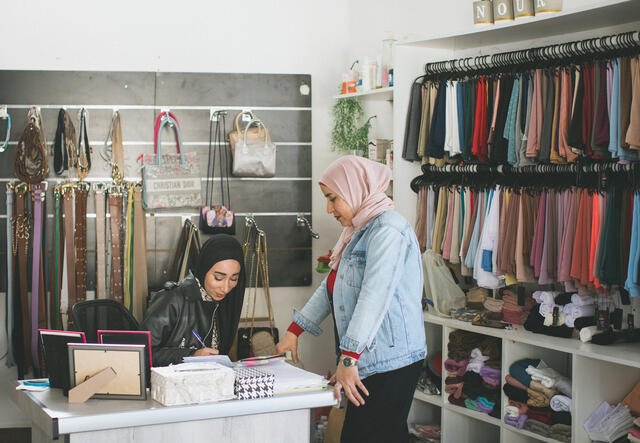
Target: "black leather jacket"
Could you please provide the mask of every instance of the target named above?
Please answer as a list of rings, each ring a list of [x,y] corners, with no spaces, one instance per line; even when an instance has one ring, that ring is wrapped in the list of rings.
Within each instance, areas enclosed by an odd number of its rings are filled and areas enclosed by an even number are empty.
[[[151,341],[153,366],[165,366],[180,363],[183,357],[190,355],[202,346],[191,331],[195,329],[209,347],[210,341],[206,337],[212,326],[213,302],[206,302],[202,300],[198,285],[194,277],[190,275],[173,286],[159,292],[154,296],[139,330],[147,330],[151,332]],[[220,349],[221,353],[226,353],[229,351]]]

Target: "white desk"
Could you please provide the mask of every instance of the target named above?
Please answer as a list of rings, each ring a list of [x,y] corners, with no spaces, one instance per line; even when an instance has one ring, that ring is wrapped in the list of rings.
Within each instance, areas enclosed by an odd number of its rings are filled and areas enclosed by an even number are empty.
[[[17,382],[13,381],[8,384],[9,395],[16,404],[32,421],[32,443],[56,442],[75,443],[130,442],[168,443],[179,442],[260,442],[297,443],[310,441],[311,417],[311,408],[336,405],[332,390],[310,392],[252,400],[232,400],[223,402],[165,407],[150,399],[146,401],[124,400],[89,400],[82,404],[69,404],[59,388],[40,392],[16,391]]]

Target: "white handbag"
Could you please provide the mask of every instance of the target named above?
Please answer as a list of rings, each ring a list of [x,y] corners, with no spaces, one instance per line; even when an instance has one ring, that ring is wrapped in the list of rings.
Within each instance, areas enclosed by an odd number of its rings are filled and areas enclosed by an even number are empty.
[[[272,177],[275,175],[276,163],[276,146],[270,141],[269,132],[261,120],[254,119],[249,122],[244,130],[244,136],[242,142],[236,145],[233,161],[233,175],[243,177]],[[249,128],[255,125],[263,127],[265,131],[264,141],[247,141],[247,135]]]
[[[429,302],[429,310],[435,310],[436,314],[446,317],[451,317],[451,311],[454,310],[464,308],[466,301],[464,292],[456,283],[453,278],[449,269],[445,263],[441,255],[429,249],[422,256],[422,260],[424,275],[424,289],[425,295]]]

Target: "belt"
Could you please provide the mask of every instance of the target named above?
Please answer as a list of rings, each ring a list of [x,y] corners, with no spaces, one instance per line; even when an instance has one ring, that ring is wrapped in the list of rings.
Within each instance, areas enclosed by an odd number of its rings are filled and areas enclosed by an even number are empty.
[[[121,231],[123,204],[122,187],[114,187],[114,190],[109,192],[109,205],[111,232],[111,252],[112,256],[111,265],[111,275],[110,294],[111,298],[121,303],[123,302],[123,292],[121,240]]]
[[[133,313],[134,317],[141,323],[145,312],[146,303],[146,299],[148,292],[147,271],[146,250],[146,217],[142,207],[142,189],[141,185],[136,185],[134,189],[134,206],[133,210],[134,214],[133,251],[133,285],[132,283]]]
[[[33,232],[32,267],[31,306],[31,350],[34,367],[34,369],[40,368],[38,354],[38,329],[41,318],[41,310],[45,307],[40,302],[41,290],[44,289],[40,286],[42,274],[42,251],[43,205],[46,196],[47,182],[32,185],[34,209],[33,223],[34,227]],[[46,316],[45,318],[45,327],[46,325]]]
[[[98,183],[94,185],[94,192],[96,212],[96,261],[97,265],[96,278],[96,298],[101,299],[106,298],[106,272],[105,259],[106,255],[105,246],[105,222],[106,218],[105,209],[105,190],[103,184]]]
[[[15,238],[13,242],[14,250],[18,256],[18,269],[20,293],[20,305],[22,326],[24,366],[25,370],[32,366],[30,345],[31,345],[30,335],[31,336],[29,313],[28,290],[28,282],[27,278],[28,272],[28,241],[30,237],[30,219],[26,209],[27,205],[27,184],[21,183],[15,187],[16,193],[16,213],[14,231]]]
[[[37,108],[33,107],[29,111],[27,117],[28,122],[19,139],[14,158],[14,170],[17,177],[22,181],[31,184],[41,183],[46,177],[48,170],[47,154],[41,115]]]
[[[74,303],[86,300],[86,279],[87,271],[86,242],[87,227],[86,222],[87,204],[87,200],[89,189],[89,185],[85,182],[80,182],[76,184],[75,193],[75,234],[74,238],[75,244],[76,272],[76,299]],[[78,170],[80,171],[80,165]]]
[[[54,145],[54,170],[57,175],[62,175],[64,171],[77,166],[77,150],[75,142],[76,134],[70,115],[65,109],[60,109],[58,117],[58,123]]]
[[[92,150],[90,146],[86,127],[87,125],[87,111],[83,107],[80,111],[79,136],[78,147],[78,177],[80,181],[84,180],[88,174],[91,167],[91,152]]]
[[[65,252],[61,243],[64,234],[62,221],[61,206],[61,200],[60,185],[54,186],[54,227],[53,240],[51,276],[50,320],[52,329],[59,329],[60,303],[61,281],[61,265],[63,259],[61,255]]]
[[[73,209],[74,189],[74,184],[66,184],[62,186],[64,221],[64,231],[66,255],[65,256],[65,263],[63,268],[66,273],[67,277],[66,281],[67,285],[67,291],[62,291],[63,300],[61,302],[60,311],[63,316],[63,324],[67,322],[70,329],[72,324],[72,319],[69,318],[70,310],[76,302],[76,270],[75,266],[76,260],[74,242],[74,234],[75,230]]]
[[[127,193],[126,223],[125,230],[124,256],[123,277],[124,301],[125,307],[130,311],[132,311],[132,271],[131,267],[132,263],[133,231],[134,214],[133,213],[133,186],[129,186]]]
[[[7,245],[7,293],[6,297],[7,335],[7,357],[5,363],[7,367],[11,367],[15,365],[13,350],[13,317],[14,313],[13,309],[13,243],[13,232],[12,228],[13,212],[13,204],[14,192],[13,185],[10,181],[6,186],[6,200],[7,214],[6,223]]]

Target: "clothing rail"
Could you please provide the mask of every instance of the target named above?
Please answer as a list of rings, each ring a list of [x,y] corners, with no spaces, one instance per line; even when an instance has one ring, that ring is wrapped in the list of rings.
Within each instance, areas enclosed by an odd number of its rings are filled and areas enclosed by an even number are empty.
[[[566,66],[590,60],[607,59],[623,56],[636,55],[640,50],[640,31],[632,31],[619,34],[546,46],[478,56],[427,63],[424,68],[425,74],[417,78],[427,81],[446,80],[458,77],[463,77],[509,71],[515,73],[529,70],[533,68]]]

